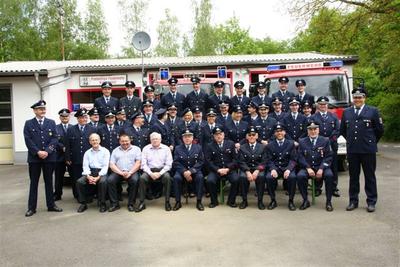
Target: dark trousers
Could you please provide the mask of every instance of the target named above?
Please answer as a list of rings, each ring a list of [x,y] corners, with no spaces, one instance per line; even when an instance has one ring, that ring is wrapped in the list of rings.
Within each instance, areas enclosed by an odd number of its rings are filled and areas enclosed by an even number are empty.
[[[78,199],[79,203],[84,204],[88,203],[87,202],[87,193],[90,188],[94,188],[97,187],[97,192],[98,200],[100,204],[105,204],[106,200],[107,184],[107,176],[100,176],[100,178],[97,182],[96,185],[89,184],[86,176],[82,176],[77,180],[76,184],[76,188],[78,195]]]
[[[360,172],[361,166],[364,172],[365,182],[365,190],[367,197],[367,205],[375,205],[377,201],[377,188],[375,170],[376,172],[376,154],[374,153],[363,154],[355,153],[349,153],[347,155],[349,166],[350,183],[349,184],[349,192],[350,202],[357,203],[359,199],[360,185],[359,181],[360,179]]]
[[[263,199],[265,184],[265,176],[264,172],[259,172],[259,173],[255,181],[257,195],[258,201],[262,201]],[[242,189],[241,191],[243,200],[247,200],[247,197],[249,189],[250,183],[247,178],[245,172],[241,171],[239,176],[240,182]]]
[[[192,174],[192,182],[190,183],[194,183],[194,190],[196,194],[197,200],[201,200],[203,195],[203,190],[204,178],[202,172],[198,172],[194,174]],[[173,178],[173,186],[175,194],[175,198],[176,202],[180,202],[181,201],[182,187],[183,181],[186,180],[183,175],[177,172],[176,172]],[[189,182],[187,182],[188,184],[189,186]]]
[[[60,199],[63,193],[63,185],[64,177],[66,169],[67,167],[70,176],[71,178],[72,172],[71,168],[72,169],[70,165],[65,164],[65,162],[56,162],[55,166],[55,170],[54,175],[55,176],[54,183],[54,197],[59,197]]]
[[[330,168],[326,168],[328,169],[324,169],[322,177],[323,181],[324,180],[325,184],[326,202],[331,202],[333,191],[334,186],[333,181],[333,174]],[[307,170],[305,169],[301,169],[297,174],[297,179],[298,187],[304,201],[308,199],[307,186],[308,188],[308,180],[309,176]],[[318,170],[314,170],[316,174]]]
[[[235,170],[229,172],[226,176],[221,176],[217,173],[213,172],[210,172],[207,178],[207,182],[208,188],[210,192],[211,203],[217,203],[217,184],[219,183],[220,179],[227,179],[230,183],[231,185],[229,194],[228,199],[228,203],[235,203],[236,197],[238,191],[239,183],[239,176]]]
[[[333,174],[333,190],[335,191],[337,190],[338,182],[338,161],[337,148],[337,144],[333,143],[331,147],[332,147],[332,157],[331,170]],[[320,180],[315,181],[316,187],[317,188],[320,190],[321,190],[323,185],[323,181],[322,179]]]
[[[75,199],[78,199],[78,194],[76,186],[76,184],[78,180],[82,175],[83,169],[82,164],[72,164],[71,167],[71,171],[70,175],[71,181],[72,192]]]
[[[126,180],[125,179],[121,176],[113,172],[111,172],[107,179],[107,184],[110,201],[112,205],[117,205],[119,204],[118,195],[118,185],[120,185],[122,181]],[[133,205],[135,202],[137,194],[139,181],[139,175],[137,172],[133,174],[127,179],[126,178],[127,184],[128,182],[128,205]]]
[[[144,202],[146,194],[146,190],[149,184],[162,182],[163,186],[163,192],[165,196],[165,201],[168,202],[170,197],[172,181],[172,177],[170,176],[169,172],[165,172],[159,179],[155,180],[152,179],[148,174],[144,172],[140,177],[139,182],[139,198],[140,202]]]
[[[278,177],[284,178],[283,177],[284,173],[285,172],[281,170],[277,170],[278,176],[277,178],[273,178],[271,174],[271,171],[268,171],[266,175],[266,181],[268,192],[270,196],[271,200],[275,200],[276,198],[275,192],[278,184]],[[283,179],[284,183],[286,180],[287,189],[286,189],[289,193],[289,200],[293,202],[296,188],[296,181],[297,177],[296,176],[295,171],[291,171],[287,179]]]
[[[39,163],[29,163],[30,188],[29,191],[28,210],[36,210],[37,205],[38,185],[41,172],[43,172],[43,175],[45,186],[46,202],[47,208],[51,208],[55,206],[53,195],[53,174],[55,162],[41,162]]]

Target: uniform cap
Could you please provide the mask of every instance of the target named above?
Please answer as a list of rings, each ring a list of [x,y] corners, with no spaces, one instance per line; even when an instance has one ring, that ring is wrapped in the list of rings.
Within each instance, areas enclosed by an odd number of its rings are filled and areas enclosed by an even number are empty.
[[[69,109],[65,108],[62,109],[57,113],[61,116],[69,116],[69,115],[71,112]]]
[[[33,109],[39,108],[43,108],[46,107],[46,102],[43,100],[39,100],[39,101],[35,103],[30,107]]]
[[[101,84],[101,88],[112,88],[112,83],[108,81],[105,81]]]
[[[132,81],[126,81],[125,86],[126,87],[136,88],[134,87],[136,86],[135,83]]]
[[[280,77],[278,80],[279,83],[288,83],[289,82],[289,78],[287,77]]]

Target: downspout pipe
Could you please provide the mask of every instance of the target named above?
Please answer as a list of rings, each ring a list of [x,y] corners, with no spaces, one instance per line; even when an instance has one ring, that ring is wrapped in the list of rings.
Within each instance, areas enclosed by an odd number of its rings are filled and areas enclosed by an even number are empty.
[[[40,99],[43,100],[44,89],[71,79],[71,71],[68,67],[66,70],[66,76],[62,79],[56,82],[50,83],[46,83],[44,84],[40,83],[39,78],[39,73],[38,71],[34,72],[35,82],[39,88],[40,90]]]

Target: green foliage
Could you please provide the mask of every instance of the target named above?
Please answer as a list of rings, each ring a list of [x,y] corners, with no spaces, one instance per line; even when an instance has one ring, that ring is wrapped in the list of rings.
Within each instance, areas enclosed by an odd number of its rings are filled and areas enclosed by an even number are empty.
[[[157,28],[158,38],[158,42],[154,52],[156,56],[163,56],[174,57],[178,56],[179,48],[179,38],[178,17],[171,15],[170,9],[165,9],[165,19],[160,20],[159,24]]]

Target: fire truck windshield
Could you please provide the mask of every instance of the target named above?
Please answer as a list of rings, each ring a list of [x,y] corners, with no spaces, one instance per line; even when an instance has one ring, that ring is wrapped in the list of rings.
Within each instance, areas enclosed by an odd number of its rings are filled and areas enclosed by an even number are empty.
[[[327,75],[301,76],[289,76],[289,85],[288,90],[292,92],[297,95],[298,93],[297,89],[295,85],[295,81],[299,79],[304,79],[307,85],[305,91],[315,97],[315,101],[319,96],[327,96],[329,99],[331,104],[335,106],[342,106],[340,107],[348,106],[350,102],[349,91],[346,76],[343,74],[331,74]],[[270,95],[279,90],[277,78],[272,78],[271,81],[270,91]]]
[[[193,91],[193,87],[191,83],[187,83],[189,84],[178,84],[177,87],[177,91],[185,95],[185,96],[189,93]],[[214,93],[214,89],[213,84],[209,83],[201,83],[200,86],[202,91],[203,91],[209,95],[213,95]],[[165,85],[155,85],[157,89],[157,87],[161,87],[160,89],[161,95],[163,95],[169,92],[169,86]],[[230,85],[229,84],[225,84],[224,90],[223,94],[229,97],[231,97],[230,89]]]

